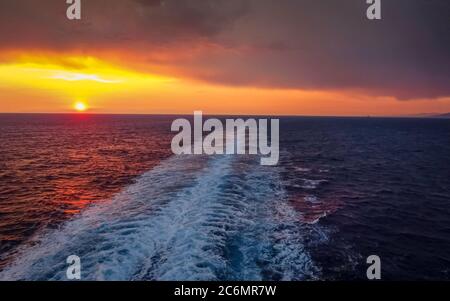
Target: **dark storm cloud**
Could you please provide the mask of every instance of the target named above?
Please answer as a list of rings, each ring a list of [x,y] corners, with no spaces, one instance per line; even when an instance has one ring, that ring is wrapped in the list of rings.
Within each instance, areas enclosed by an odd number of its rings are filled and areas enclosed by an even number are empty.
[[[138,3],[149,6],[160,6],[162,4],[163,0],[136,0]]]
[[[87,52],[92,49],[110,49],[136,51],[141,53],[164,50],[168,53],[191,54],[172,57],[163,62],[190,76],[209,81],[228,84],[307,89],[349,89],[362,90],[369,94],[393,96],[403,99],[450,96],[450,3],[445,0],[382,0],[383,21],[369,21],[365,18],[366,0],[128,0],[83,0],[83,22],[71,22],[65,19],[66,3],[62,0],[0,0],[0,48],[29,49],[77,50]],[[195,45],[208,45],[208,51],[198,52],[191,51]]]
[[[113,47],[128,46],[122,44],[123,39],[149,43],[148,45],[164,43],[175,44],[200,38],[207,38],[227,28],[235,20],[244,14],[248,5],[245,0],[105,0],[82,0],[82,21],[69,21],[66,17],[67,6],[64,0],[0,0],[0,32],[1,36],[0,47],[39,46],[61,49],[81,46],[86,47]]]

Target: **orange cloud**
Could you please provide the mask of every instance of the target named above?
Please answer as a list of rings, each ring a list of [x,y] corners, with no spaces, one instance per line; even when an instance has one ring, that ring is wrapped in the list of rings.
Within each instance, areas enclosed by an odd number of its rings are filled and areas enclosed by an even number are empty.
[[[384,115],[409,114],[425,112],[445,112],[450,110],[450,99],[442,98],[431,103],[427,99],[407,102],[401,102],[391,97],[371,97],[357,91],[332,91],[264,88],[213,84],[186,77],[172,77],[135,70],[91,56],[46,54],[34,55],[29,53],[17,56],[15,60],[10,57],[8,61],[0,64],[0,93],[2,97],[0,104],[0,112],[72,112],[74,102],[79,101],[87,103],[92,113],[138,113],[189,114],[196,110],[201,110],[208,114],[315,115]]]

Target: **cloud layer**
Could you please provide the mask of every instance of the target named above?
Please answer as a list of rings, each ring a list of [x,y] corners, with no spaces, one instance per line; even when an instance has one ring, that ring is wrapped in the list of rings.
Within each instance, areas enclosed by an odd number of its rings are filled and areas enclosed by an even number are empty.
[[[96,0],[82,1],[82,22],[68,21],[65,17],[66,4],[64,0],[2,0],[0,4],[0,51],[42,51],[114,54],[119,60],[141,69],[155,68],[163,72],[226,85],[319,90],[355,90],[378,96],[392,96],[402,99],[450,97],[450,3],[445,0],[408,0],[382,1],[383,21],[368,21],[365,17],[366,4],[364,0],[191,0]]]

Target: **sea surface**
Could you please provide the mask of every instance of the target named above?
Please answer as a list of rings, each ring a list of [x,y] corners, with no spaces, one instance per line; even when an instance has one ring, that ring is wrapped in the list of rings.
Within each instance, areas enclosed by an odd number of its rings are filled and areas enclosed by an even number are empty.
[[[26,115],[2,114],[0,118],[0,280],[66,280],[67,256],[78,255],[82,263],[82,280],[366,280],[367,256],[377,255],[381,258],[382,280],[450,280],[450,119],[281,117],[280,122],[280,163],[276,166],[261,166],[259,157],[246,155],[190,156],[172,156],[170,125],[176,116],[75,115]]]

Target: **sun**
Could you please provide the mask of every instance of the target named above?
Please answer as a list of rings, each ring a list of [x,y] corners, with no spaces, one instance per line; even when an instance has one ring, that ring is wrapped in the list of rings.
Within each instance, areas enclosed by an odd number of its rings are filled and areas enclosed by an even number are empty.
[[[87,105],[83,102],[82,102],[79,101],[74,104],[74,109],[79,112],[83,112],[87,110]]]

